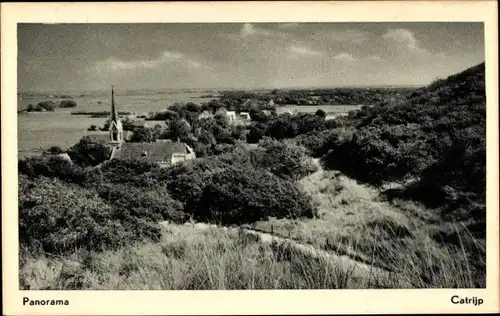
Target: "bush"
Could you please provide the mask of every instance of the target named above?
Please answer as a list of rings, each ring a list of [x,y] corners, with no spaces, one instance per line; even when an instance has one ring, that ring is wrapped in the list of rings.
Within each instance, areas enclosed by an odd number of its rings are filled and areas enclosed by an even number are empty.
[[[139,128],[135,128],[132,135],[130,139],[130,142],[155,142],[156,140],[157,135],[156,135],[154,130],[150,128],[145,127],[141,127]]]
[[[49,111],[54,111],[54,109],[58,107],[58,104],[56,102],[52,101],[42,101],[37,104],[35,108],[35,111],[44,111],[42,110]]]
[[[114,159],[103,164],[100,169],[96,171],[96,177],[105,183],[124,184],[132,184],[139,187],[153,187],[156,183],[156,179],[153,175],[158,168],[158,164],[131,159],[125,160]]]
[[[64,152],[62,148],[58,146],[51,146],[50,148],[45,151],[44,150],[44,154],[50,154],[54,155],[61,154]]]
[[[254,163],[257,167],[263,168],[284,179],[295,181],[315,171],[316,168],[310,157],[306,156],[305,148],[295,145],[269,139],[265,139],[259,143],[260,148],[251,152],[255,156]]]
[[[41,176],[46,177],[52,177],[71,182],[80,183],[85,182],[85,175],[82,168],[58,156],[50,155],[39,156],[30,157],[18,161],[18,170],[19,174],[26,175],[28,178],[33,179]]]
[[[316,213],[308,197],[303,194],[292,184],[262,170],[245,168],[235,165],[213,174],[210,183],[206,184],[194,214],[195,217],[203,220],[212,221],[223,224],[237,224],[250,223],[269,218],[267,217],[288,218],[313,217]]]
[[[71,147],[68,151],[68,155],[71,157],[72,161],[81,166],[96,166],[109,159],[111,154],[111,149],[107,145],[102,143],[94,142],[88,137],[82,137],[78,143]]]
[[[41,248],[44,251],[54,253],[72,252],[76,249],[81,248],[93,251],[97,251],[110,247],[118,247],[135,241],[147,239],[158,240],[160,236],[160,228],[152,222],[141,220],[121,220],[122,214],[115,211],[101,199],[94,192],[66,184],[56,179],[49,179],[42,177],[32,182],[26,183],[26,178],[21,177],[19,200],[19,233],[20,243],[34,250]]]
[[[325,118],[326,116],[326,112],[321,109],[319,109],[315,112],[315,116],[316,114],[317,116]]]
[[[114,208],[118,210],[123,218],[138,218],[150,221],[157,222],[164,220],[170,220],[179,223],[184,222],[186,218],[185,214],[182,210],[183,206],[180,202],[173,200],[169,195],[166,187],[157,186],[152,190],[146,190],[128,185],[107,184],[99,189],[99,196],[110,204]]]
[[[77,103],[73,100],[61,100],[59,106],[62,108],[72,108],[77,106]]]

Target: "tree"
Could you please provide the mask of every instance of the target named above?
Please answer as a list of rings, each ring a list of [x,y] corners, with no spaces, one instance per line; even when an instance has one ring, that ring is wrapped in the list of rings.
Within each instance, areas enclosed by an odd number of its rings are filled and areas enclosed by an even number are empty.
[[[323,117],[323,118],[326,117],[326,112],[321,109],[318,109],[315,114],[316,116]]]
[[[77,103],[73,100],[61,100],[59,106],[62,108],[72,108],[77,106]]]
[[[177,139],[181,139],[186,138],[191,130],[191,127],[189,123],[184,119],[179,119],[181,120],[177,120],[167,121],[167,126],[168,126],[165,137],[164,138],[176,140]]]
[[[94,142],[88,137],[82,137],[78,143],[71,147],[68,151],[68,155],[71,157],[72,161],[79,165],[86,167],[87,166],[95,166],[109,159],[111,153],[111,149],[107,145],[102,143]]]
[[[153,129],[145,127],[138,127],[140,128],[135,128],[132,135],[130,139],[130,142],[155,142],[156,140],[155,132]]]
[[[234,165],[215,173],[204,189],[194,215],[198,218],[223,224],[237,224],[250,223],[260,220],[265,220],[269,217],[288,218],[312,217],[317,213],[312,205],[309,197],[301,193],[294,185],[260,169],[249,169],[239,165]]]

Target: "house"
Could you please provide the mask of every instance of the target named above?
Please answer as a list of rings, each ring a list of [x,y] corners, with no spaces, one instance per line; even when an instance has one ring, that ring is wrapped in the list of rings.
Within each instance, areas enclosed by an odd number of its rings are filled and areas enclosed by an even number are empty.
[[[229,123],[232,124],[237,122],[237,116],[235,111],[228,111],[226,108],[222,107],[216,111],[215,115],[222,115],[227,117]]]
[[[185,144],[180,142],[175,142],[168,140],[170,141],[159,141],[151,143],[124,143],[119,150],[113,150],[111,156],[110,160],[117,159],[131,159],[158,164],[161,167],[165,167],[184,161],[194,159],[195,155],[193,150]]]
[[[192,148],[183,143],[179,142],[167,141],[161,140],[154,142],[125,142],[128,136],[123,130],[123,126],[117,111],[114,100],[114,91],[112,87],[111,114],[111,121],[108,139],[108,144],[111,148],[111,155],[109,160],[118,159],[130,159],[157,163],[160,167],[164,167],[184,161],[196,158],[195,154]]]
[[[226,115],[230,123],[235,122],[237,118],[236,113],[235,111],[228,111],[227,110]]]

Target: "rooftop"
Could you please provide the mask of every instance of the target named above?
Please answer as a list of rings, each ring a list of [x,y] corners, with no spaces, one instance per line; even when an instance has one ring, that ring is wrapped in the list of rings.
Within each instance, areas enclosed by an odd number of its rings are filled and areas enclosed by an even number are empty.
[[[170,162],[171,160],[172,154],[177,153],[187,154],[188,152],[186,146],[180,142],[160,142],[146,143],[140,142],[142,143],[123,143],[120,149],[116,151],[113,157],[115,159],[131,159],[152,162]]]

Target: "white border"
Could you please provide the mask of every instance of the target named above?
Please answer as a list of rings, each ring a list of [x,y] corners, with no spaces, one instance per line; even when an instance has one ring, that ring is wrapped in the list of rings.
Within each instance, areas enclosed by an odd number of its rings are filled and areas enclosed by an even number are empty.
[[[497,1],[365,1],[359,2],[344,1],[340,2],[250,2],[128,3],[1,3],[2,139],[2,177],[3,287],[4,315],[23,315],[118,314],[122,315],[193,314],[217,315],[230,314],[259,314],[408,313],[479,313],[499,311],[499,281],[498,144],[498,82]],[[485,32],[485,55],[487,70],[487,174],[487,289],[467,290],[344,290],[230,291],[20,291],[18,286],[17,171],[17,128],[16,123],[17,55],[16,22],[79,23],[171,22],[349,22],[468,21],[483,21]],[[27,295],[39,299],[70,299],[70,306],[38,307],[22,306],[22,297]],[[464,296],[479,296],[484,299],[484,304],[478,307],[451,304],[450,299],[454,294]]]

